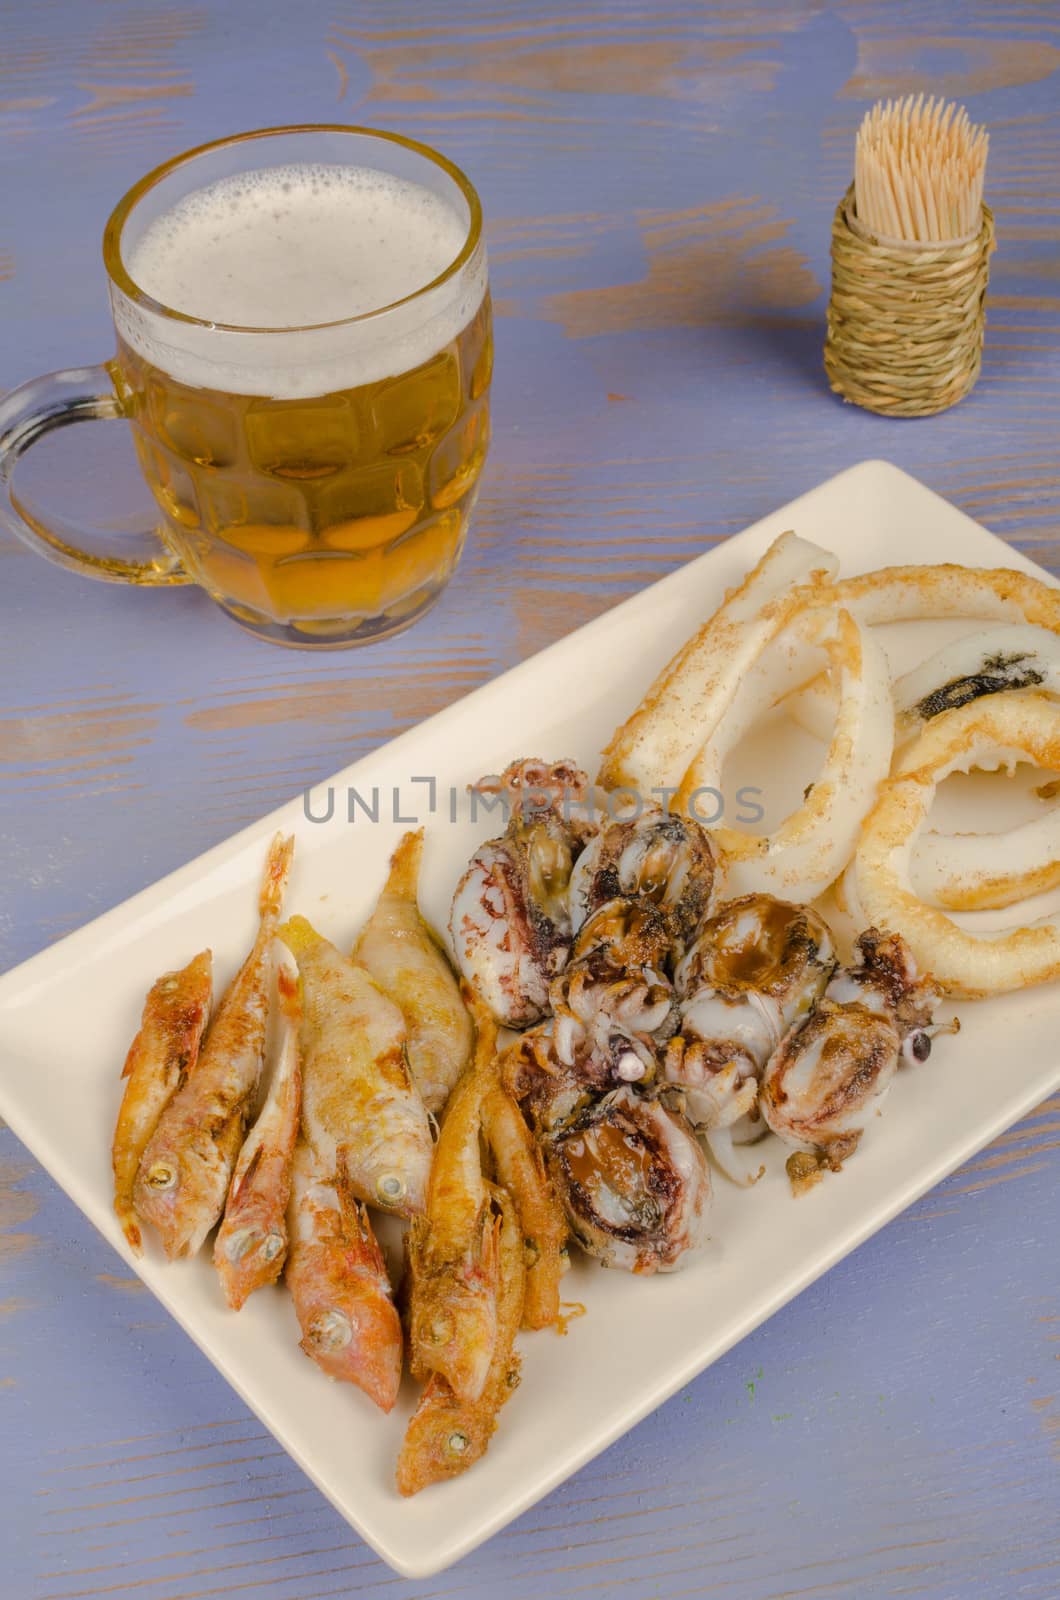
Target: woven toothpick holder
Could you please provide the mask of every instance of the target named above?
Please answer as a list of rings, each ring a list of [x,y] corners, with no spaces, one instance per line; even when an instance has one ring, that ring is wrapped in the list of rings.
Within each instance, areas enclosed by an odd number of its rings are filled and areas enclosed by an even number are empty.
[[[989,257],[995,247],[994,216],[984,203],[978,234],[937,245],[890,240],[870,233],[857,221],[852,184],[836,210],[832,231],[832,289],[828,310],[824,362],[831,388],[847,400],[880,414],[897,417],[918,417],[937,413],[957,403],[972,389],[980,371]]]

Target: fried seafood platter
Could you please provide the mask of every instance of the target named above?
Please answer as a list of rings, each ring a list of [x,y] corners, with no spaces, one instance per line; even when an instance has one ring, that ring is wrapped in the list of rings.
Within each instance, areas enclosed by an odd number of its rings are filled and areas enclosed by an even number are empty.
[[[600,1449],[1055,1086],[1060,954],[1057,774],[1060,770],[1060,596],[1046,576],[891,468],[862,467],[721,547],[334,780],[3,982],[0,1009],[8,1049],[0,1109],[354,1525],[393,1566],[419,1576],[455,1560]]]

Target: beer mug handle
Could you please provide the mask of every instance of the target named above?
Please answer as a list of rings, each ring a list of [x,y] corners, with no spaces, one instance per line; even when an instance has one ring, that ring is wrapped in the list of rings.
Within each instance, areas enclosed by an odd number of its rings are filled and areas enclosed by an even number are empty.
[[[144,585],[176,585],[193,581],[162,543],[155,528],[144,529],[142,536],[158,549],[147,548],[143,560],[131,560],[122,554],[91,554],[64,538],[65,529],[50,526],[18,498],[12,478],[18,461],[36,441],[56,429],[75,423],[126,417],[107,364],[62,371],[31,380],[0,399],[0,522],[22,542],[58,565],[98,579]]]

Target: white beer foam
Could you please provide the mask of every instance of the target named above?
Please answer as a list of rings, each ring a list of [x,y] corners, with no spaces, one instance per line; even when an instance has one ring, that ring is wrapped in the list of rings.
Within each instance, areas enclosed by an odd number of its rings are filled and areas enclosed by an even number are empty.
[[[423,362],[458,334],[477,311],[486,288],[486,259],[482,243],[458,274],[405,305],[394,304],[432,283],[455,260],[467,237],[467,222],[448,201],[417,183],[356,166],[299,165],[270,168],[234,176],[192,192],[151,222],[130,248],[123,264],[134,282],[156,302],[200,321],[187,323],[137,304],[111,285],[118,334],[145,359],[183,384],[282,399],[318,395],[397,375]],[[356,317],[364,319],[344,326],[314,327]]]

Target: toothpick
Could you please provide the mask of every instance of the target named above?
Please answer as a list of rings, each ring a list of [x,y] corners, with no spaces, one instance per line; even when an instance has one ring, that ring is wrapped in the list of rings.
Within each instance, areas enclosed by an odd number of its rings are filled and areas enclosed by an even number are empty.
[[[878,102],[866,113],[857,136],[855,158],[855,209],[858,220],[871,232],[884,237],[919,243],[948,242],[976,234],[981,226],[984,179],[989,140],[985,128],[972,124],[964,107],[922,94],[894,101]]]

